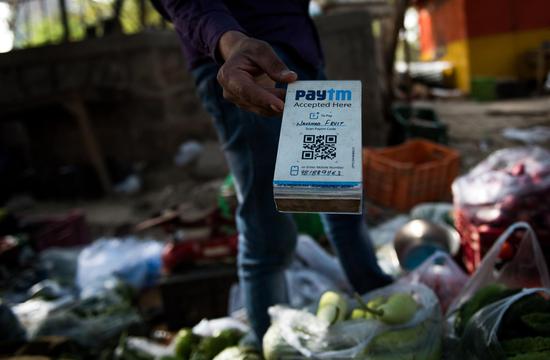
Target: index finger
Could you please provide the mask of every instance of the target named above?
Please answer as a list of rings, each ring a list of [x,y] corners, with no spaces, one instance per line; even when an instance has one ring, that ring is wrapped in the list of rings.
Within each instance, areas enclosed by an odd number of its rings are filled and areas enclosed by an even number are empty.
[[[243,74],[235,75],[227,82],[226,90],[232,93],[237,97],[243,100],[243,102],[251,105],[251,107],[259,107],[268,110],[274,110],[279,112],[283,112],[284,103],[280,98],[255,83],[250,77]]]

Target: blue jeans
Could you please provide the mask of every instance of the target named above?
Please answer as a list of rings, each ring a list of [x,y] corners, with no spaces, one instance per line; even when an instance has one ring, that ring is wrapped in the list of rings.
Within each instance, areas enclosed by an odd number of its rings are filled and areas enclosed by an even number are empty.
[[[239,240],[238,271],[245,304],[249,319],[257,339],[261,339],[271,322],[267,312],[268,306],[287,302],[287,293],[284,272],[293,255],[297,237],[297,228],[290,215],[278,212],[275,207],[272,186],[281,121],[280,117],[267,118],[243,110],[223,99],[222,90],[216,79],[218,66],[210,62],[191,71],[203,105],[213,118],[216,129],[230,168],[234,177],[239,204],[236,221],[240,236]],[[360,293],[388,284],[393,280],[381,271],[377,263],[363,216],[324,214],[322,218],[327,236],[340,261],[347,276],[354,289]],[[296,62],[284,51],[277,52],[289,68],[297,72],[299,80],[325,79],[324,74],[320,71]]]

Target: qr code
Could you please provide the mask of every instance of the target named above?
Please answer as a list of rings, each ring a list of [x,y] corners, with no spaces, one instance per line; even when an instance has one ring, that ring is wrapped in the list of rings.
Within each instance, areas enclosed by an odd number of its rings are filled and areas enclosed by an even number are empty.
[[[303,140],[303,144],[302,159],[307,160],[319,159],[324,160],[333,160],[336,156],[336,151],[337,135],[304,135]]]

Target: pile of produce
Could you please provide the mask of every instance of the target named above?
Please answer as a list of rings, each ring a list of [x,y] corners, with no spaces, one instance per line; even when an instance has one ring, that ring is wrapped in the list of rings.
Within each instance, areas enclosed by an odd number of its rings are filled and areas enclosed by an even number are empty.
[[[459,308],[457,315],[454,321],[454,331],[460,338],[464,333],[465,328],[471,318],[480,310],[486,306],[512,295],[516,294],[520,290],[513,289],[509,289],[503,285],[499,284],[490,284],[480,289],[466,302]]]
[[[224,330],[211,337],[200,337],[194,334],[191,329],[183,329],[178,332],[175,339],[175,354],[177,359],[182,360],[212,360],[225,349],[237,346],[243,335],[240,331],[233,329]]]
[[[404,360],[421,358],[426,360],[439,359],[441,355],[441,322],[439,306],[426,308],[426,302],[418,301],[418,295],[406,288],[401,289],[395,285],[380,291],[376,291],[366,301],[357,294],[354,301],[348,300],[345,295],[329,291],[321,296],[315,316],[296,310],[286,314],[275,320],[262,340],[265,360],[275,360],[296,357],[301,355],[311,355],[317,358],[347,358],[351,356],[356,359],[383,360],[399,359]],[[304,347],[312,351],[306,354],[287,342],[288,336],[285,332],[289,329]],[[438,303],[434,294],[424,286],[420,285],[422,291],[428,292],[433,305]],[[324,326],[323,330],[319,332],[319,326]]]
[[[521,290],[509,289],[500,285],[493,284],[479,290],[473,297],[459,308],[455,321],[454,330],[460,338],[461,349],[460,356],[466,358],[479,359],[494,358],[516,360],[525,360],[550,359],[550,294],[548,290],[538,289]]]
[[[536,147],[502,149],[494,153],[474,168],[468,174],[457,179],[453,184],[453,195],[455,206],[456,225],[462,236],[466,265],[471,272],[476,268],[482,256],[503,231],[515,222],[522,221],[527,222],[533,227],[540,239],[543,247],[550,241],[550,152],[544,149]],[[513,246],[507,253],[513,254]],[[470,244],[479,241],[480,245]]]
[[[243,334],[239,331],[235,329],[229,329],[223,330],[213,336],[208,336],[202,337],[193,333],[192,329],[188,328],[183,328],[174,337],[170,346],[164,346],[154,343],[149,340],[142,338],[131,338],[123,339],[117,350],[117,360],[230,360],[261,360],[261,356],[252,349],[238,346]]]
[[[439,250],[424,261],[420,266],[410,273],[405,276],[403,280],[409,283],[416,284],[420,283],[425,285],[431,289],[437,296],[444,314],[448,308],[452,304],[468,280],[468,276],[464,272],[448,253]]]
[[[532,221],[535,227],[542,227],[550,229],[549,205],[550,195],[550,152],[540,148],[514,148],[497,151],[470,171],[467,175],[456,180],[453,186],[453,193],[455,202],[464,208],[473,224],[480,225],[484,224],[500,228],[507,227],[517,220]]]

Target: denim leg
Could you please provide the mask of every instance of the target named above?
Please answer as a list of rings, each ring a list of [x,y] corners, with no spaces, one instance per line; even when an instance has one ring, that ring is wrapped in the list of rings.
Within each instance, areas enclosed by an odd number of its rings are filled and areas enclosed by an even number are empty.
[[[333,249],[336,253],[348,279],[356,291],[362,294],[373,289],[390,284],[392,282],[392,278],[384,273],[378,265],[376,257],[364,218],[360,215],[322,214],[322,218],[325,231]],[[290,57],[283,51],[276,49],[282,60],[293,70],[297,72],[299,80],[325,80],[326,77],[323,71],[312,71],[294,63]]]
[[[206,64],[193,71],[199,95],[205,108],[212,116],[230,168],[234,177],[239,203],[237,214],[237,226],[240,234],[238,259],[239,277],[247,312],[256,336],[259,341],[271,323],[267,311],[269,306],[279,303],[286,303],[288,299],[284,272],[294,252],[297,234],[296,227],[290,215],[277,212],[274,204],[272,183],[281,123],[281,118],[266,118],[242,110],[223,99],[222,90],[216,80],[217,68],[216,64]],[[347,276],[357,292],[363,293],[370,289],[388,284],[392,280],[378,266],[365,224],[361,216],[341,215],[323,215],[323,220],[328,237],[342,264]],[[296,72],[301,80],[324,79],[323,73],[294,64],[280,49],[276,49],[285,63]]]
[[[197,87],[204,106],[212,116],[230,168],[234,177],[239,203],[236,220],[239,233],[238,271],[246,309],[257,340],[261,339],[270,324],[270,320],[267,310],[270,305],[288,302],[284,270],[290,262],[295,248],[297,233],[296,225],[288,214],[279,213],[275,207],[272,184],[281,122],[281,118],[266,118],[242,110],[223,99],[221,89],[216,80],[217,66],[203,66],[193,72],[197,80]]]
[[[362,215],[323,214],[322,218],[326,234],[330,242],[340,261],[348,279],[356,292],[363,294],[370,290],[390,284],[392,282],[392,278],[383,272],[378,265],[376,257],[368,231],[367,227]]]

